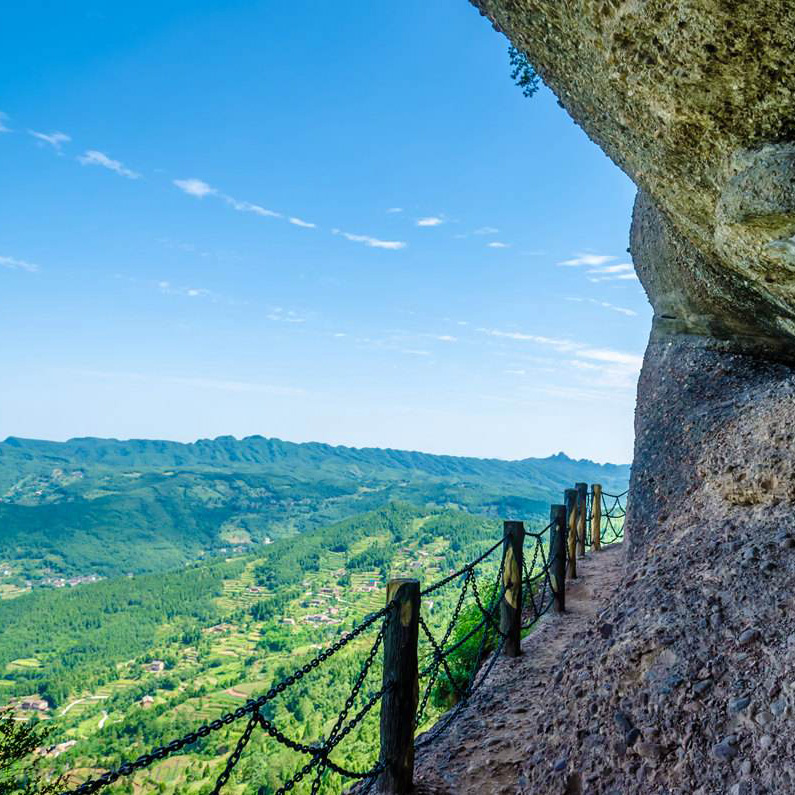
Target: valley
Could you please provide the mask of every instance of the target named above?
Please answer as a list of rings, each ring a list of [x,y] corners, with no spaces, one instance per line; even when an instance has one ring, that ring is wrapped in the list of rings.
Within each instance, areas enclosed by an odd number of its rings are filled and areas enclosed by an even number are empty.
[[[263,693],[384,606],[386,580],[396,576],[416,577],[424,584],[439,580],[493,544],[502,534],[501,518],[520,515],[531,530],[545,527],[556,484],[590,477],[618,490],[626,483],[628,467],[606,467],[559,457],[532,462],[484,462],[371,452],[371,467],[340,465],[338,452],[325,450],[313,470],[295,461],[306,451],[292,450],[287,463],[216,463],[212,470],[171,468],[183,462],[157,460],[165,470],[142,473],[141,461],[131,460],[136,476],[92,450],[96,461],[75,460],[83,476],[64,478],[68,465],[43,473],[52,459],[16,461],[22,475],[10,485],[13,455],[1,446],[4,496],[0,511],[0,544],[3,548],[0,611],[0,698],[23,719],[41,722],[52,730],[40,753],[52,774],[65,773],[73,785],[188,732]],[[296,742],[310,744],[328,733],[374,637],[367,632],[347,644],[324,665],[266,705],[263,715]],[[241,729],[235,724],[195,743],[188,749],[114,785],[111,791],[125,793],[205,793],[220,773]],[[227,789],[235,793],[273,794],[303,761],[261,731],[254,734]],[[371,766],[378,735],[378,714],[369,712],[335,753],[335,761],[355,770]],[[422,604],[431,630],[441,630],[456,601],[457,591],[442,589]],[[450,687],[437,682],[422,721],[428,726],[452,704]],[[381,675],[378,654],[358,707]],[[341,793],[339,777],[328,777],[323,792]],[[482,569],[487,581],[496,571],[497,558]],[[506,466],[513,475],[506,483],[498,479]],[[300,783],[293,791],[307,793],[311,784]]]

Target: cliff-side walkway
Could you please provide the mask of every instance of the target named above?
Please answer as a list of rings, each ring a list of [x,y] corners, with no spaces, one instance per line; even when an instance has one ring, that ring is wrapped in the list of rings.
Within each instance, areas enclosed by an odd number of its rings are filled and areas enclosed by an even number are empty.
[[[591,632],[598,631],[600,612],[611,603],[623,577],[624,550],[621,542],[578,561],[578,579],[566,582],[566,615],[548,614],[522,642],[522,656],[514,660],[505,657],[498,662],[488,679],[441,739],[417,755],[415,779],[419,793],[438,795],[469,793],[511,795],[530,792],[523,771],[537,755],[539,765],[547,762],[536,746],[537,738],[549,721],[544,713],[554,702],[549,695],[572,650],[581,650]],[[562,788],[577,786],[564,780],[565,762],[560,761]]]

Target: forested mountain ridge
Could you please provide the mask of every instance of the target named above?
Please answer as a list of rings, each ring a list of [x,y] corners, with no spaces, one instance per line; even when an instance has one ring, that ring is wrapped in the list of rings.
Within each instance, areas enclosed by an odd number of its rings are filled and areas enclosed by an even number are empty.
[[[171,569],[206,556],[244,550],[273,539],[312,529],[399,500],[430,509],[451,507],[486,516],[506,518],[544,514],[550,502],[559,500],[563,489],[576,481],[601,482],[608,489],[624,489],[629,478],[629,466],[576,461],[562,454],[543,459],[512,461],[445,456],[376,448],[359,449],[314,443],[299,444],[256,436],[238,440],[228,436],[187,444],[165,441],[82,438],[60,443],[11,437],[0,443],[0,560],[16,561],[15,576],[22,581],[39,577],[96,574],[103,576]]]
[[[250,436],[239,440],[231,436],[223,436],[213,439],[201,439],[193,443],[139,439],[125,441],[87,437],[58,442],[10,437],[0,443],[0,489],[6,490],[20,474],[37,474],[60,467],[116,470],[122,468],[188,467],[245,471],[271,466],[312,466],[330,474],[346,471],[349,477],[357,476],[356,467],[367,467],[362,477],[389,473],[396,475],[401,471],[419,471],[431,476],[447,477],[534,478],[534,485],[542,486],[551,479],[569,482],[574,475],[584,475],[584,470],[597,471],[608,477],[626,479],[629,469],[628,465],[598,464],[586,459],[574,460],[562,453],[545,458],[530,458],[513,461],[433,454],[385,448],[357,448],[316,443],[296,443],[258,436]]]

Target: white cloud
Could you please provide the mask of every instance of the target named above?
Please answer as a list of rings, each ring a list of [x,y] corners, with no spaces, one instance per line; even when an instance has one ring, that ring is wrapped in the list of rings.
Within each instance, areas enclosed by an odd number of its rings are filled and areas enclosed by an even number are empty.
[[[244,201],[239,201],[227,195],[221,195],[222,199],[236,210],[243,212],[250,212],[262,217],[266,217],[283,218],[282,214],[265,208],[259,205]]]
[[[333,229],[331,233],[345,237],[349,241],[362,243],[370,247],[379,248],[389,250],[399,250],[405,248],[407,244],[401,241],[387,241],[378,239],[370,236],[353,234],[336,229]]]
[[[615,305],[608,302],[598,300],[591,298],[584,298],[570,297],[566,299],[567,301],[580,303],[587,302],[607,309],[627,316],[637,316],[637,312],[633,310]]]
[[[433,227],[438,226],[444,223],[443,219],[439,217],[434,216],[427,217],[421,218],[416,221],[416,225],[419,227]]]
[[[168,281],[162,280],[157,283],[157,286],[164,294],[185,296],[193,298],[200,297],[214,297],[212,292],[206,288],[188,287],[178,287],[173,285]]]
[[[317,226],[313,223],[308,222],[296,217],[289,217],[289,223],[302,228],[314,228]]]
[[[474,230],[474,234],[481,235],[490,235],[499,233],[499,229],[494,227],[488,226],[484,226]]]
[[[509,244],[502,242],[498,241],[494,241],[487,244],[487,247],[491,248],[500,249],[504,249],[509,247]]]
[[[33,273],[39,271],[39,266],[36,264],[12,257],[6,256],[0,256],[0,266],[10,269],[15,269],[22,270]]]
[[[415,349],[400,349],[400,352],[404,354],[425,357],[431,356],[432,355],[430,351]]]
[[[85,154],[77,158],[80,163],[84,165],[98,165],[110,170],[122,176],[132,179],[138,179],[141,175],[124,166],[120,161],[112,159],[100,151],[94,150],[87,150]]]
[[[610,363],[624,365],[638,370],[642,367],[643,357],[638,355],[607,349],[595,349],[587,348],[576,353],[577,357]]]
[[[0,133],[5,133],[13,131],[6,126],[3,121],[8,119],[8,115],[0,111]]]
[[[216,196],[225,203],[240,212],[251,213],[260,217],[285,218],[284,214],[266,208],[251,202],[237,199],[214,188],[202,180],[193,178],[181,180],[174,180],[174,184],[187,194],[199,198],[211,195]],[[317,228],[315,224],[295,216],[291,216],[286,219],[290,224],[302,228]]]
[[[219,390],[233,392],[251,392],[293,397],[307,394],[305,389],[271,384],[225,379],[200,377],[170,376],[163,376],[137,372],[120,372],[96,370],[81,370],[68,371],[81,376],[115,380],[120,379],[138,382],[165,383],[181,385],[195,388]]]
[[[41,142],[51,145],[56,151],[60,152],[62,144],[71,141],[71,137],[64,133],[58,131],[48,134],[43,133],[32,130],[28,130],[29,134],[31,135]]]
[[[618,264],[592,268],[588,270],[588,274],[618,274],[628,272],[634,272],[634,266],[630,263],[621,263]]]
[[[528,334],[522,332],[510,331],[505,331],[496,329],[478,328],[478,331],[494,337],[511,339],[515,340],[533,342],[538,344],[551,346],[563,351],[569,351],[584,347],[579,343],[568,340]]]
[[[586,266],[593,267],[603,265],[608,262],[615,260],[615,256],[579,253],[573,258],[559,262],[557,266],[567,266],[571,267]]]
[[[574,341],[527,334],[522,332],[503,331],[495,329],[478,328],[478,331],[496,337],[530,342],[551,347],[562,353],[572,354],[575,358],[569,362],[580,369],[591,369],[591,362],[600,362],[604,364],[598,368],[603,371],[610,383],[623,388],[633,387],[643,359],[640,355],[609,349],[592,347],[586,344]]]
[[[589,269],[587,272],[589,282],[596,283],[610,281],[636,281],[638,278],[631,263],[621,263],[608,266]]]
[[[399,207],[390,207],[392,208],[388,208],[386,212],[389,213],[401,213],[403,212],[403,208]]]
[[[286,310],[281,307],[272,307],[267,317],[271,321],[291,323],[302,323],[306,322],[306,318],[293,310]]]
[[[614,305],[607,302],[600,302],[600,304],[603,308],[631,317],[637,316],[637,312],[633,310],[626,308]]]
[[[217,194],[217,190],[202,180],[194,178],[181,180],[173,180],[173,184],[187,194],[199,198],[209,195]]]
[[[440,335],[436,337],[437,340],[447,342],[457,342],[458,338],[454,336],[450,335]]]

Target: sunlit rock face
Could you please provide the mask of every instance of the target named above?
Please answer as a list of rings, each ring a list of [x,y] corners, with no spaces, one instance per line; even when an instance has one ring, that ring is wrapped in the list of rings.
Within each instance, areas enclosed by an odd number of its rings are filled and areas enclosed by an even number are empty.
[[[793,502],[792,467],[795,451],[784,432],[772,435],[763,430],[789,418],[795,358],[795,3],[790,0],[758,0],[744,3],[714,0],[472,0],[477,7],[524,52],[578,124],[640,187],[632,219],[631,248],[636,269],[656,314],[639,385],[629,530],[631,550],[636,556],[661,527],[685,510],[696,494],[708,495],[714,522],[725,512],[737,520],[738,494],[754,492],[756,503],[784,504]],[[745,415],[755,416],[756,437],[741,432]],[[778,469],[770,476],[761,474],[771,453]],[[735,428],[734,442],[727,448],[726,428]],[[729,486],[727,479],[757,486]]]

